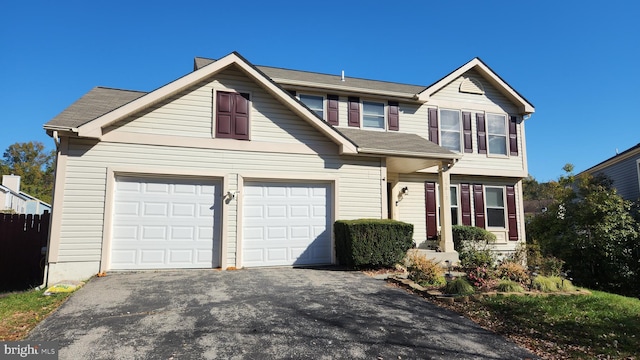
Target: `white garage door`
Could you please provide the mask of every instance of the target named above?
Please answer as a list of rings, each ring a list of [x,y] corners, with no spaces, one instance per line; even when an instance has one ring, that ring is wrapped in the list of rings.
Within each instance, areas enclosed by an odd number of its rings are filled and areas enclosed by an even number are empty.
[[[125,177],[117,177],[116,182],[111,250],[111,269],[151,269],[174,268],[210,268],[219,266],[220,230],[219,220],[220,216],[221,188],[219,182],[199,180],[154,179]]]
[[[328,184],[268,183],[254,183],[248,182],[242,191],[243,203],[243,266],[269,266],[331,264],[331,243],[330,188]]]

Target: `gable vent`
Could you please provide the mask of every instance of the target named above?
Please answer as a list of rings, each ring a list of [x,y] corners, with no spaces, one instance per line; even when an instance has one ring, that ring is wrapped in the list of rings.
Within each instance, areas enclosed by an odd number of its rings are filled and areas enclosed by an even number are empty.
[[[465,78],[462,82],[459,89],[460,92],[467,93],[478,94],[483,95],[485,92],[481,82],[478,79],[469,77],[470,78]]]

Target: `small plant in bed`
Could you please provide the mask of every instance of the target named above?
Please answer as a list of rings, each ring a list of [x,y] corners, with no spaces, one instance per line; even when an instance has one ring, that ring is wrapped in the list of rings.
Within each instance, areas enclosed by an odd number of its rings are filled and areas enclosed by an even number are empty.
[[[462,278],[457,278],[447,283],[443,289],[443,293],[451,295],[472,295],[475,291],[473,287],[466,279]]]

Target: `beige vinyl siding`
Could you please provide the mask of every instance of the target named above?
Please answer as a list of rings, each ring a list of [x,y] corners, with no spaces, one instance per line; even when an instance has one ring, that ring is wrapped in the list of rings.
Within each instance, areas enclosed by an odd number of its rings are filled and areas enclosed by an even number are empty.
[[[476,105],[493,106],[497,106],[507,112],[514,113],[518,112],[517,107],[508,99],[494,87],[475,70],[471,70],[466,72],[463,76],[459,77],[431,96],[431,99],[435,102],[449,101],[459,103],[461,107]],[[464,81],[465,77],[472,77],[478,80],[484,88],[485,93],[481,95],[461,92],[459,91],[461,83]]]
[[[400,174],[398,181],[398,188],[408,187],[409,195],[404,197],[398,204],[398,212],[399,216],[398,220],[409,223],[414,224],[414,233],[413,238],[417,245],[419,245],[426,240],[426,214],[425,191],[425,181],[437,182],[437,178],[414,174]],[[396,197],[391,198],[395,204]]]
[[[228,68],[217,74],[213,78],[199,83],[161,103],[156,105],[151,109],[141,114],[137,114],[109,128],[108,131],[114,131],[162,135],[170,135],[203,138],[211,138],[214,134],[214,116],[213,91],[234,91],[250,94],[251,105],[250,120],[250,135],[252,141],[265,141],[277,143],[284,143],[305,144],[311,146],[329,143],[327,138],[276,100],[262,88],[248,78],[240,71],[235,68]]]
[[[126,167],[144,173],[145,169],[161,169],[169,175],[173,172],[183,174],[192,171],[199,174],[209,171],[213,174],[227,174],[229,191],[237,190],[237,175],[278,174],[292,178],[296,176],[325,178],[328,174],[338,179],[338,209],[341,220],[365,217],[379,218],[382,213],[379,165],[381,159],[359,157],[345,158],[334,154],[326,155],[315,155],[215,150],[101,142],[97,143],[86,140],[70,139],[65,185],[63,212],[61,224],[59,262],[80,261],[100,261],[104,215],[104,203],[112,199],[105,199],[107,167]],[[230,211],[227,218],[227,255],[228,266],[235,265],[237,208],[225,206],[224,211]]]

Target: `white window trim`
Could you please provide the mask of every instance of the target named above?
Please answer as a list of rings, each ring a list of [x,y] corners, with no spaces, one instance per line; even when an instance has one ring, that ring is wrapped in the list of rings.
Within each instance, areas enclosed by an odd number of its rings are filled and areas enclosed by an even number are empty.
[[[506,186],[500,186],[486,185],[483,186],[484,196],[484,203],[485,223],[486,229],[494,229],[506,230],[508,225],[508,219],[506,197]],[[489,226],[489,216],[488,211],[489,207],[487,205],[487,190],[490,188],[496,188],[502,190],[503,205],[502,210],[503,208],[503,218],[504,226],[502,227]]]
[[[440,141],[440,146],[444,147],[442,144],[442,110],[449,111],[458,112],[459,128],[458,130],[459,134],[459,143],[460,145],[458,150],[453,150],[446,148],[449,150],[462,154],[464,151],[464,133],[463,126],[462,111],[459,109],[442,108],[438,108],[438,134]]]
[[[313,97],[322,98],[322,104],[323,102],[322,109],[322,119],[325,120],[327,119],[327,99],[326,95],[312,93],[308,93],[304,92],[302,93],[298,93],[296,96],[298,100],[302,102],[301,97],[302,96],[308,96]],[[312,108],[311,110],[315,113],[315,112]]]
[[[508,114],[502,113],[488,112],[484,112],[485,122],[485,136],[486,146],[487,154],[486,152],[487,157],[502,158],[507,158],[510,156],[509,141],[509,118]],[[505,144],[506,154],[495,154],[491,153],[490,148],[489,135],[490,137],[489,128],[489,115],[501,116],[505,119],[504,123],[505,127]]]
[[[387,127],[388,117],[387,113],[388,111],[388,103],[380,100],[368,99],[361,99],[359,103],[360,109],[359,114],[360,112],[360,129],[374,131],[387,131]],[[383,128],[365,127],[364,125],[364,102],[380,104],[383,106]]]

